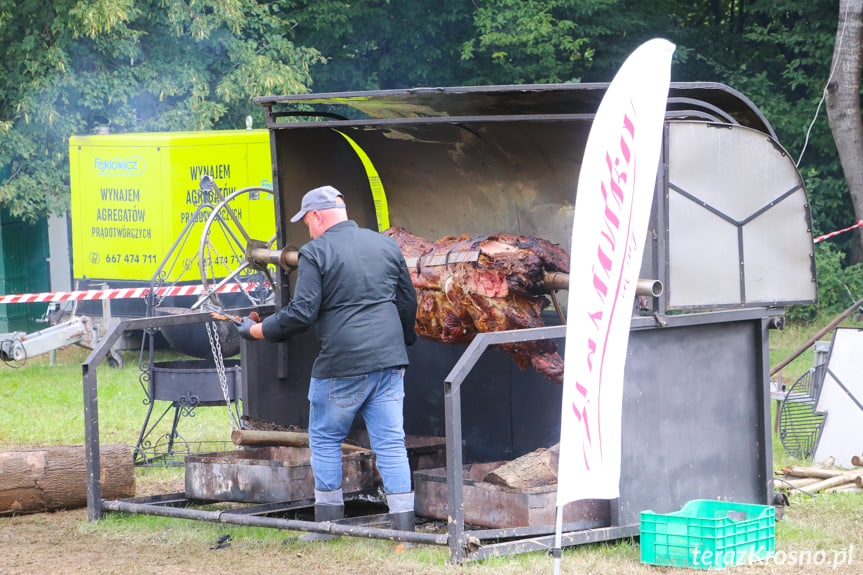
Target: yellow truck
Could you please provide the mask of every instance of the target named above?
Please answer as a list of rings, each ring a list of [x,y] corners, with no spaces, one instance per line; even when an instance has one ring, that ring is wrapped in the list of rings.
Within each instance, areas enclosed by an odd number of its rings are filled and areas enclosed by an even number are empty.
[[[201,176],[210,175],[225,196],[239,189],[255,186],[272,188],[272,170],[268,129],[189,132],[139,133],[75,136],[70,138],[71,208],[71,228],[73,255],[73,277],[77,280],[103,280],[113,285],[149,281],[202,202],[217,204],[218,200],[199,190]],[[245,229],[254,229],[256,237],[270,237],[275,231],[275,213],[272,193],[242,194],[231,204]],[[196,254],[206,214],[199,214],[194,225],[189,229],[181,257],[189,262]],[[173,277],[165,277],[165,283],[200,279],[198,265],[186,270],[174,268]]]
[[[275,213],[272,186],[271,150],[268,130],[234,130],[220,131],[106,134],[70,137],[72,282],[77,290],[142,287],[149,286],[158,270],[162,273],[157,285],[200,284],[199,248],[206,221],[220,198],[201,189],[201,177],[209,175],[224,197],[244,188],[258,188],[233,199],[230,205],[244,229],[267,239],[275,234]],[[15,361],[72,343],[94,348],[117,316],[138,317],[148,313],[148,303],[139,298],[92,301],[67,301],[50,304],[46,316],[52,327],[28,335],[21,331],[8,334],[6,347],[0,346],[0,360]],[[212,250],[226,255],[208,259],[215,264],[206,272],[227,275],[243,260],[229,247],[226,233],[211,236]],[[115,350],[140,347],[134,339],[123,338],[112,349],[109,359],[122,366],[122,357]],[[187,307],[195,296],[168,298],[161,304]],[[239,232],[234,223],[226,216],[227,234]]]

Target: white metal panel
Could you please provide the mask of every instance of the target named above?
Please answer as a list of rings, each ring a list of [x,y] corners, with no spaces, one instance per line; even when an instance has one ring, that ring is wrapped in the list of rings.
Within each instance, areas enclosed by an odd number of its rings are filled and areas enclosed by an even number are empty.
[[[817,294],[812,262],[812,238],[807,196],[797,169],[782,148],[763,133],[745,127],[697,122],[671,122],[669,126],[668,159],[668,308],[691,308],[770,305],[815,301]]]
[[[697,195],[700,199],[736,220],[743,220],[772,201],[780,194],[801,183],[796,169],[772,142],[766,134],[737,126],[712,124],[696,122],[671,124],[670,156],[675,162],[673,182],[680,187]]]
[[[675,241],[669,241],[669,283],[668,296],[679,306],[699,306],[740,300],[737,228],[687,199],[679,197],[670,202],[669,220],[674,224],[669,236]]]
[[[816,407],[817,412],[826,414],[823,429],[813,457],[815,461],[822,461],[830,457],[835,458],[835,466],[852,468],[851,457],[863,453],[860,439],[863,435],[863,372],[860,351],[863,347],[863,330],[852,328],[840,328],[835,330],[831,349],[827,365],[827,371]]]
[[[743,226],[746,300],[769,303],[798,300],[808,283],[815,290],[815,283],[811,270],[812,242],[811,235],[805,232],[806,222],[801,221],[806,211],[803,203],[807,199],[801,194],[796,194],[787,198],[760,216]],[[770,249],[760,249],[760,246],[770,246]]]

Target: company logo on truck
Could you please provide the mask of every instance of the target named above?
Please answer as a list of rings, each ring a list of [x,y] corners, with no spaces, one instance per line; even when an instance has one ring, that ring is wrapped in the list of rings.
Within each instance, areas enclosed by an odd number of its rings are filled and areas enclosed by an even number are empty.
[[[141,176],[145,170],[145,160],[140,156],[136,156],[129,158],[113,158],[109,159],[99,158],[95,158],[95,168],[97,175],[108,176]]]

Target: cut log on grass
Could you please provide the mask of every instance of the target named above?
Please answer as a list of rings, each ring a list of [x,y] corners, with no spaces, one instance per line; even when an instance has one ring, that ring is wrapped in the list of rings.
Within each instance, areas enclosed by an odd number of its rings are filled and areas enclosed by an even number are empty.
[[[854,482],[856,478],[860,476],[863,470],[858,470],[852,472],[842,473],[839,475],[823,480],[822,481],[808,486],[807,490],[815,492],[845,484]]]
[[[233,430],[231,436],[232,441],[235,445],[248,446],[274,446],[305,447],[309,447],[309,434],[300,432],[281,431],[241,430]],[[367,451],[362,447],[343,443],[341,449],[351,451]]]
[[[788,466],[782,469],[780,474],[787,475],[805,477],[815,477],[825,479],[835,477],[844,473],[842,470],[811,467]]]
[[[863,467],[863,457],[857,455],[853,455],[851,461],[852,465],[856,466],[857,467]]]
[[[558,466],[559,450],[559,443],[547,449],[543,448],[534,451],[506,463],[487,474],[483,481],[494,484],[517,488],[527,488],[544,486],[556,483]]]
[[[776,486],[777,489],[787,489],[796,488],[801,489],[813,484],[820,482],[823,479],[812,477],[806,477],[804,478],[792,478],[790,479],[780,478]]]
[[[84,446],[58,446],[49,447],[0,450],[0,516],[25,514],[83,507],[87,504],[86,458]],[[100,447],[100,475],[102,495],[106,500],[135,496],[135,474],[131,447],[123,444],[107,444]]]

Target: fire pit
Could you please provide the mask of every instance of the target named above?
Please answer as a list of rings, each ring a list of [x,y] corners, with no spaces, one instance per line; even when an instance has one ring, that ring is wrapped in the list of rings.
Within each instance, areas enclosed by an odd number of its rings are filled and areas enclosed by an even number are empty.
[[[139,464],[170,458],[177,451],[187,453],[188,449],[178,449],[179,437],[177,432],[181,416],[191,416],[197,407],[226,405],[226,398],[221,385],[215,362],[211,360],[183,360],[155,363],[149,370],[145,402],[149,406],[134,451],[134,461]],[[227,401],[234,402],[239,398],[241,385],[241,368],[239,359],[225,360],[225,381],[227,393]],[[149,438],[157,425],[172,408],[174,412],[171,430],[154,441]],[[151,426],[150,420],[156,401],[169,402],[162,413]]]
[[[191,455],[186,457],[185,490],[186,496],[191,499],[259,503],[270,503],[314,499],[314,480],[310,464],[311,450],[307,448],[289,447],[261,447],[249,449],[203,455]],[[380,480],[374,465],[374,456],[371,451],[343,453],[343,489],[346,495],[375,492]]]
[[[261,503],[291,502],[314,498],[314,479],[310,463],[311,450],[304,447],[268,446],[225,452],[187,456],[185,460],[185,495],[190,499]],[[343,450],[343,489],[346,496],[377,493],[381,480],[376,468],[374,453],[370,450],[357,451]],[[433,468],[444,464],[444,438],[428,438],[407,436],[406,441],[411,469],[418,470]]]
[[[504,462],[464,465],[464,503],[465,523],[489,528],[526,527],[552,525],[555,520],[557,485],[526,488],[516,488],[489,483],[482,480],[488,473],[501,466]],[[420,516],[443,520],[448,518],[447,499],[447,476],[445,467],[414,472],[414,480],[416,492],[416,512]],[[590,521],[597,527],[609,526],[609,501],[593,500],[582,500],[565,506],[564,523]]]

